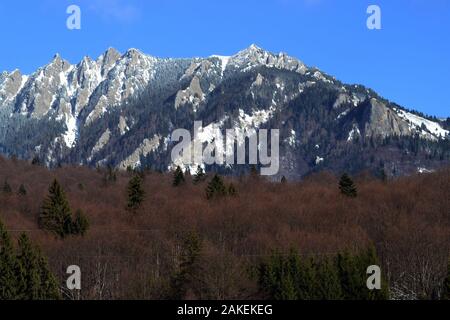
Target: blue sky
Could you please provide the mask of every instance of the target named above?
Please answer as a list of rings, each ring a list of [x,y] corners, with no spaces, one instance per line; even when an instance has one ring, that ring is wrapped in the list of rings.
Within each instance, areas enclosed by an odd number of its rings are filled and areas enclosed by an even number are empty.
[[[211,0],[128,0],[6,0],[0,2],[0,27],[1,33],[0,70],[12,70],[17,68],[28,74],[48,62],[56,52],[72,63],[78,62],[85,54],[95,58],[111,46],[123,51],[132,47],[138,48],[146,53],[163,57],[177,57],[208,56],[212,54],[231,55],[253,43],[273,52],[284,51],[312,66],[316,66],[346,83],[360,83],[372,88],[385,97],[406,107],[441,117],[450,117],[450,0],[231,0],[227,1]],[[82,29],[70,31],[66,27],[66,8],[73,3],[80,6],[82,14]],[[370,4],[379,5],[382,11],[382,30],[369,30],[366,26],[367,15],[366,10]]]

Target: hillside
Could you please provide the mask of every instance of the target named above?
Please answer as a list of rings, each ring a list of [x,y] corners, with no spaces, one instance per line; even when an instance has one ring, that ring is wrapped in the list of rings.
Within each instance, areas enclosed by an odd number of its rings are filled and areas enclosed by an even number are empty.
[[[450,248],[450,172],[448,168],[429,174],[420,174],[384,181],[366,174],[353,176],[358,192],[357,198],[348,198],[339,193],[337,176],[324,172],[313,175],[301,182],[274,183],[257,176],[245,176],[225,179],[226,187],[232,182],[237,195],[208,200],[205,191],[212,176],[195,185],[189,175],[185,182],[174,188],[172,175],[148,171],[139,174],[143,177],[144,201],[136,211],[127,210],[127,185],[134,174],[130,172],[118,172],[112,175],[105,169],[65,166],[51,170],[19,160],[0,158],[0,183],[7,182],[12,191],[0,193],[0,218],[14,238],[24,231],[41,247],[59,281],[63,283],[67,266],[75,264],[81,267],[83,274],[83,288],[78,298],[109,299],[166,299],[171,277],[179,270],[185,248],[183,244],[187,236],[194,233],[202,241],[193,271],[196,281],[187,283],[186,298],[232,299],[264,298],[250,270],[270,257],[275,250],[286,255],[293,248],[303,256],[332,256],[346,249],[353,253],[374,244],[382,266],[383,274],[389,282],[392,298],[438,298],[446,269]],[[39,228],[37,221],[51,182],[56,178],[66,193],[72,213],[81,208],[88,219],[90,226],[85,236],[69,236],[62,240]],[[22,183],[27,194],[17,194]]]

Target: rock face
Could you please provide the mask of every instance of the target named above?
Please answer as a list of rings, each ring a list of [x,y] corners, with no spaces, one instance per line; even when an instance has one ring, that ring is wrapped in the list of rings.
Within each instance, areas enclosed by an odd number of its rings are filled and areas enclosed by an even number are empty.
[[[38,156],[50,167],[64,162],[88,165],[111,165],[121,168],[144,166],[162,170],[172,167],[170,133],[177,128],[193,129],[194,120],[202,120],[205,127],[210,127],[216,122],[222,130],[230,128],[247,129],[280,129],[280,174],[296,178],[315,171],[325,169],[336,171],[384,170],[393,175],[414,172],[418,167],[432,170],[449,163],[449,120],[440,120],[409,111],[384,99],[371,90],[361,86],[344,84],[332,77],[284,53],[274,54],[253,45],[229,57],[215,55],[205,58],[181,59],[162,59],[149,56],[133,48],[122,54],[111,48],[95,60],[87,57],[75,65],[56,55],[50,63],[28,76],[17,71],[0,73],[0,152],[28,159]],[[209,168],[237,175],[249,167],[219,167]]]

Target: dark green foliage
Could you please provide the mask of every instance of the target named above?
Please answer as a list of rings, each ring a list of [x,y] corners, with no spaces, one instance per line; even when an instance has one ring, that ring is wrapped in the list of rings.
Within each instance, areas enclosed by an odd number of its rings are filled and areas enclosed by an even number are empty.
[[[388,287],[383,278],[382,281],[382,290],[368,290],[367,285],[367,279],[369,275],[367,273],[367,268],[372,265],[380,265],[374,248],[372,247],[367,250],[356,255],[353,255],[347,252],[342,253],[338,255],[336,261],[344,297],[344,299],[351,300],[379,300],[388,299]]]
[[[15,275],[16,265],[16,261],[14,251],[9,234],[7,232],[5,227],[0,220],[0,300],[10,300],[16,298],[17,290],[17,280]]]
[[[111,183],[115,183],[117,179],[117,171],[110,165],[108,165],[108,166],[105,173],[104,172],[103,181],[103,185],[106,186]]]
[[[260,264],[257,272],[259,288],[263,294],[267,295],[269,299],[284,300],[338,300],[342,299],[355,300],[383,300],[388,299],[387,286],[383,281],[381,290],[369,290],[366,283],[368,276],[366,272],[369,265],[377,265],[377,259],[373,248],[354,256],[347,253],[339,254],[334,260],[328,257],[302,258],[296,253],[292,251],[287,257],[276,253],[267,261]]]
[[[71,233],[72,220],[70,207],[64,191],[56,179],[55,178],[49,189],[49,195],[44,201],[39,218],[39,223],[40,227],[53,233],[62,238]]]
[[[4,181],[3,190],[2,190],[4,194],[8,195],[12,193],[12,189],[7,180]]]
[[[18,279],[18,292],[17,299],[28,300],[54,300],[60,298],[57,281],[48,269],[48,265],[46,259],[42,255],[41,251],[31,243],[28,237],[24,233],[19,237],[18,244],[18,249],[16,275]]]
[[[34,156],[31,162],[32,166],[33,165],[39,166],[41,163],[41,162],[38,156]]]
[[[345,173],[344,173],[341,178],[339,184],[339,188],[342,194],[349,197],[356,197],[357,195],[357,190],[352,179]]]
[[[206,190],[206,195],[207,199],[219,198],[227,195],[227,191],[224,183],[222,177],[217,174],[216,174],[208,184]]]
[[[197,184],[203,181],[206,177],[206,175],[204,171],[201,166],[198,166],[195,174],[193,180],[194,184]]]
[[[260,176],[259,175],[256,165],[252,165],[250,169],[250,175],[252,178],[256,178]]]
[[[134,175],[129,182],[127,190],[128,197],[127,208],[132,211],[136,211],[141,205],[144,199],[145,194],[143,188],[142,184],[143,184],[142,178],[138,175]]]
[[[174,173],[173,180],[173,186],[178,186],[185,182],[185,179],[183,171],[181,168],[181,167],[178,166],[175,171]]]
[[[73,219],[71,230],[72,234],[84,236],[86,233],[89,227],[89,222],[86,216],[85,216],[81,210],[77,210],[74,220]]]
[[[0,221],[0,300],[51,300],[60,299],[60,295],[56,279],[50,271],[46,260],[39,249],[31,243],[28,237],[24,233],[19,237],[17,254],[12,246],[11,239],[3,224]]]
[[[228,195],[231,196],[235,196],[237,195],[237,191],[233,183],[230,183],[229,187],[228,185]]]
[[[287,183],[287,180],[285,176],[282,176],[281,181],[282,185],[283,184]]]
[[[186,295],[189,289],[194,287],[193,285],[196,281],[196,275],[198,272],[199,267],[197,264],[202,248],[202,243],[197,233],[193,232],[184,237],[179,267],[173,276],[170,282],[170,287],[169,298],[175,300],[180,300],[186,298]]]
[[[25,186],[22,184],[21,184],[18,190],[18,194],[21,196],[26,196],[27,194],[27,192]]]
[[[315,262],[316,274],[316,278],[319,279],[316,290],[316,298],[322,300],[341,300],[343,295],[339,276],[338,271],[333,260],[328,257],[323,257],[319,263]]]
[[[447,274],[445,279],[444,280],[443,284],[442,299],[445,300],[450,300],[450,259],[447,268]]]
[[[49,189],[49,195],[44,201],[39,218],[39,226],[44,229],[53,233],[60,238],[64,238],[69,235],[84,235],[88,227],[88,222],[86,217],[79,210],[74,220],[73,221],[71,211],[65,192],[55,178]]]

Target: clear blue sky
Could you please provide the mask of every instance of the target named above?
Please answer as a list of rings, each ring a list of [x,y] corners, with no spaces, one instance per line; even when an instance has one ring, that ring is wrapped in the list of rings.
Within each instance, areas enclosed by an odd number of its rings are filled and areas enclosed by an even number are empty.
[[[0,2],[0,27],[1,33],[0,70],[12,70],[18,68],[27,74],[47,63],[57,51],[72,63],[78,62],[85,54],[95,58],[111,46],[123,51],[131,47],[139,48],[146,53],[163,57],[177,57],[208,56],[212,54],[231,55],[253,43],[273,52],[283,51],[300,59],[310,66],[315,66],[345,82],[360,83],[372,88],[385,97],[406,107],[443,117],[450,117],[450,0],[231,0],[227,1],[211,0],[24,0],[6,0]],[[66,8],[71,4],[80,5],[82,12],[82,30],[72,32],[66,28]],[[373,31],[366,29],[366,10],[369,4],[378,4],[382,11],[382,31]]]

